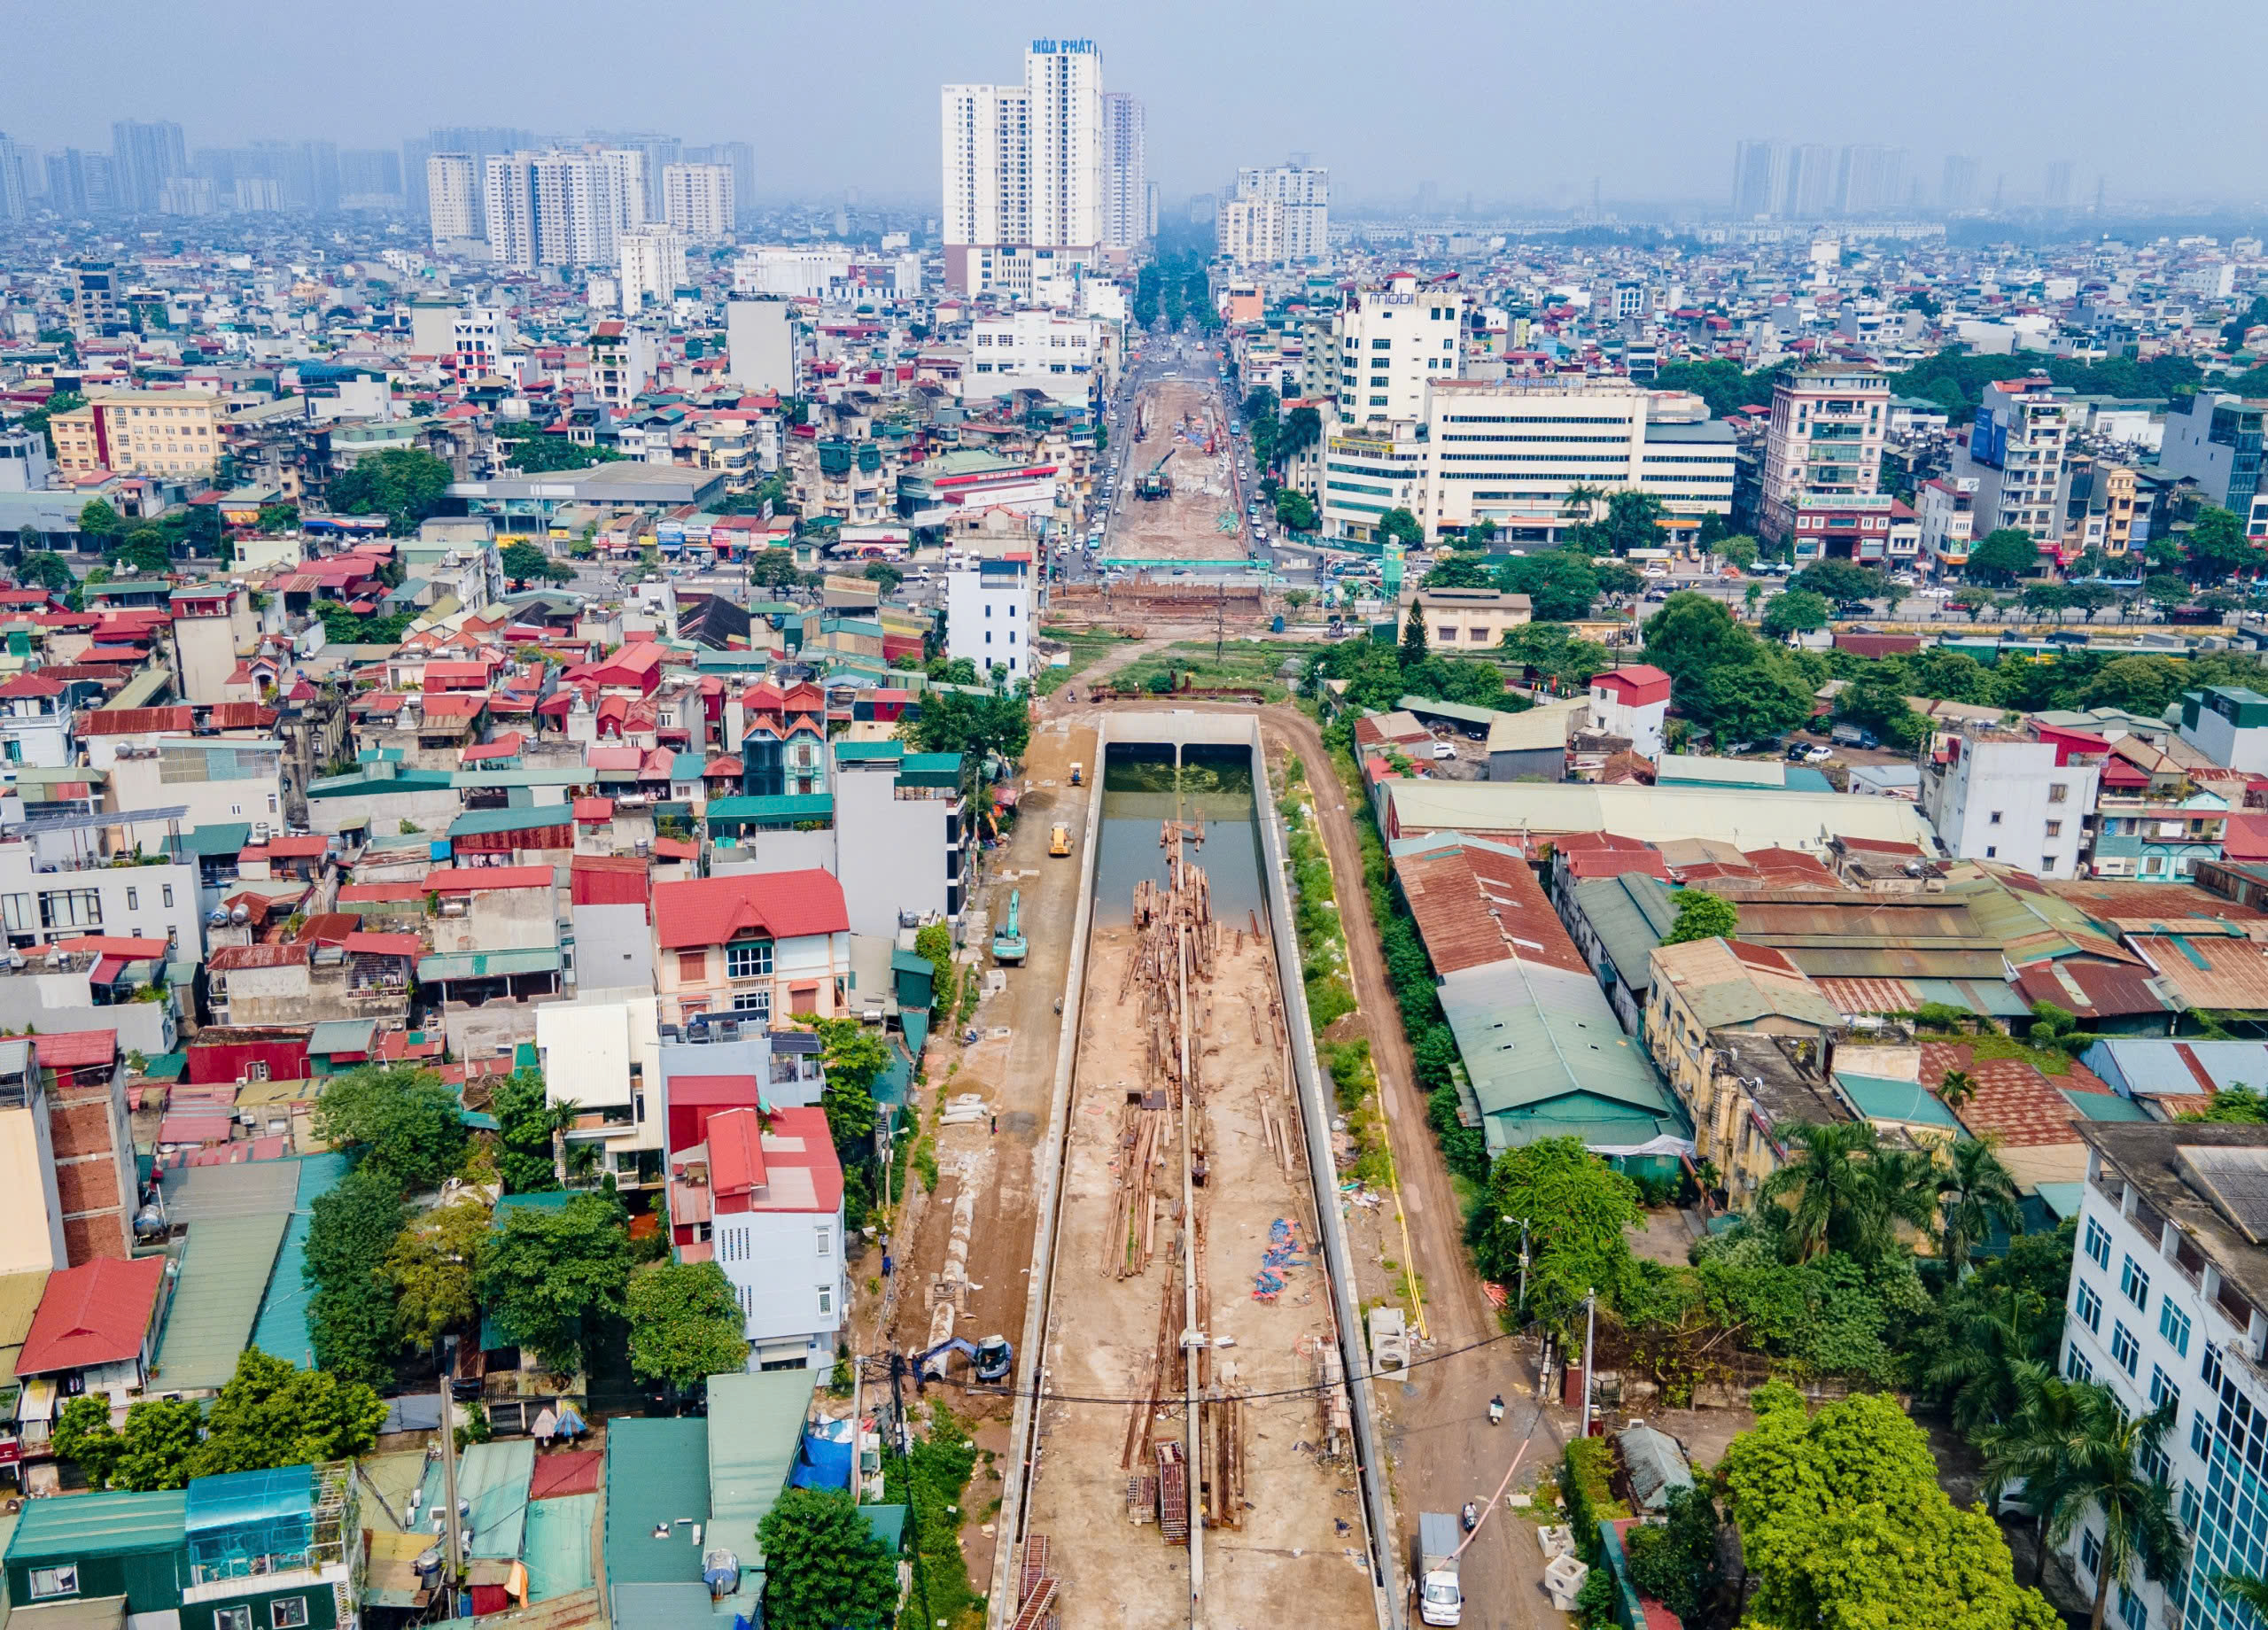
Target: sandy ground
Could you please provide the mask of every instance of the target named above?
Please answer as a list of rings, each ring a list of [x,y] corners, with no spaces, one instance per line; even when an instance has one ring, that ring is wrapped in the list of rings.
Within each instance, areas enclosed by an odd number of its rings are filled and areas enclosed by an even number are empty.
[[[1240,562],[1247,558],[1247,542],[1235,498],[1229,463],[1228,439],[1221,420],[1217,391],[1208,384],[1182,380],[1161,382],[1148,392],[1152,414],[1151,432],[1129,449],[1116,510],[1104,553],[1108,562],[1138,566],[1146,563]],[[1145,501],[1134,496],[1135,482],[1171,451],[1166,470],[1175,487],[1170,499]],[[1203,446],[1209,431],[1220,450],[1208,456]],[[1223,515],[1236,524],[1231,532],[1219,529]]]
[[[1277,1299],[1263,1302],[1252,1293],[1273,1222],[1281,1218],[1309,1241],[1315,1220],[1302,1160],[1287,1174],[1262,1126],[1262,1106],[1296,1114],[1282,1088],[1278,1034],[1266,1016],[1273,988],[1272,958],[1225,928],[1208,1000],[1192,999],[1201,1052],[1201,1123],[1208,1171],[1199,1199],[1203,1259],[1201,1317],[1213,1341],[1212,1379],[1247,1393],[1246,1502],[1239,1525],[1207,1530],[1200,1623],[1229,1626],[1265,1625],[1294,1600],[1336,1625],[1367,1618],[1369,1589],[1351,1468],[1320,1457],[1321,1413],[1312,1395],[1256,1396],[1313,1384],[1315,1344],[1330,1339],[1329,1300],[1319,1268],[1286,1267]],[[1190,1621],[1190,1554],[1127,1513],[1128,1440],[1141,1406],[1074,1401],[1146,1398],[1154,1382],[1161,1308],[1173,1298],[1172,1327],[1182,1323],[1173,1265],[1177,1239],[1168,1216],[1181,1195],[1178,1123],[1155,1181],[1161,1216],[1147,1270],[1120,1279],[1102,1267],[1127,1090],[1146,1086],[1134,997],[1118,1001],[1135,931],[1099,925],[1094,932],[1084,1023],[1075,1081],[1058,1274],[1049,1334],[1052,1401],[1044,1408],[1029,1531],[1047,1534],[1065,1599],[1080,1622],[1159,1629]],[[1153,1427],[1157,1441],[1180,1439],[1180,1365],[1174,1364]]]

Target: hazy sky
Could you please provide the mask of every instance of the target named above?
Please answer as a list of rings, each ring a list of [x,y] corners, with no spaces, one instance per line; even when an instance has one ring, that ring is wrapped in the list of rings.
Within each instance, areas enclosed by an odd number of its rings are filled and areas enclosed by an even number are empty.
[[[815,197],[857,185],[867,198],[935,198],[941,83],[1020,80],[1022,46],[1035,35],[1086,35],[1103,49],[1106,82],[1147,101],[1152,175],[1169,198],[1216,187],[1237,167],[1303,151],[1332,169],[1340,198],[1407,198],[1430,180],[1441,198],[1574,203],[1598,180],[1607,199],[1725,199],[1734,141],[1747,136],[1907,145],[1930,194],[1947,151],[1978,154],[1985,194],[2003,175],[2010,203],[2038,194],[2049,160],[2071,159],[2076,198],[2106,177],[2111,198],[2268,198],[2268,105],[2256,83],[2268,38],[2264,0],[1562,0],[1550,6],[1442,0],[1415,5],[1339,0],[1143,0],[1056,6],[964,0],[392,0],[348,5],[323,0],[115,0],[96,6],[0,0],[13,63],[0,90],[0,129],[44,144],[105,147],[113,117],[177,119],[191,148],[266,137],[328,136],[347,145],[388,145],[435,124],[505,124],[571,135],[592,127],[661,129],[696,143],[743,137],[756,144],[762,193]]]

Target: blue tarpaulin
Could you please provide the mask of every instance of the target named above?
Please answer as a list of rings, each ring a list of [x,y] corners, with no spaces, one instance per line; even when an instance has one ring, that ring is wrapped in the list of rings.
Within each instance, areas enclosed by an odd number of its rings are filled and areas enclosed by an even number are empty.
[[[804,1432],[789,1479],[791,1486],[814,1488],[840,1489],[850,1486],[854,1448],[850,1440],[835,1441]]]

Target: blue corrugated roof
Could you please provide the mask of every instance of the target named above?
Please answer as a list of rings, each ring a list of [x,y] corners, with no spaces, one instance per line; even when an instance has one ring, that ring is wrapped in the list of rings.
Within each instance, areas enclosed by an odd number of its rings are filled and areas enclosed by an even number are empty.
[[[252,1343],[263,1352],[308,1370],[315,1368],[307,1318],[310,1293],[304,1281],[305,1254],[312,1203],[342,1180],[349,1166],[346,1155],[328,1153],[302,1157],[291,1217],[276,1261],[252,1332]]]

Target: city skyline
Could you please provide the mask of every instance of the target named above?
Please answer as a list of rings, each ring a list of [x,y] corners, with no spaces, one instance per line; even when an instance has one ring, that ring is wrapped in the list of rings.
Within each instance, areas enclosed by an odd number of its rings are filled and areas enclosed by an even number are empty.
[[[311,27],[306,9],[255,4],[222,30],[210,7],[128,8],[146,49],[119,63],[100,97],[41,74],[12,88],[6,134],[45,150],[106,151],[113,123],[178,120],[190,149],[237,147],[261,138],[329,140],[344,149],[396,148],[435,127],[482,120],[565,137],[607,128],[666,128],[691,145],[746,139],[757,149],[755,198],[815,199],[857,188],[872,202],[933,202],[940,151],[934,99],[938,83],[991,82],[1004,54],[1045,35],[1093,36],[1111,64],[1110,82],[1147,104],[1147,169],[1169,199],[1219,190],[1239,167],[1304,150],[1334,173],[1334,202],[1347,209],[1416,197],[1412,176],[1445,201],[1567,208],[1605,198],[1699,207],[1728,206],[1725,156],[1744,139],[1906,150],[1929,202],[1946,159],[1975,159],[1980,205],[2054,201],[2085,207],[2101,185],[2114,200],[2259,202],[2268,119],[2243,86],[2244,42],[2268,43],[2268,22],[2233,0],[2202,0],[2187,15],[2226,49],[2162,59],[2123,51],[2106,3],[2056,9],[2057,69],[2033,89],[2008,86],[2001,66],[2050,15],[2036,5],[1986,12],[1932,0],[1902,17],[1917,36],[1956,42],[1891,95],[1857,95],[1838,74],[1793,74],[1702,101],[1665,94],[1701,62],[1801,17],[1807,63],[1880,61],[1879,19],[1772,4],[1728,15],[1626,0],[1592,19],[1617,44],[1619,80],[1637,94],[1604,100],[1581,74],[1525,74],[1518,97],[1459,94],[1476,64],[1526,62],[1535,50],[1527,20],[1493,6],[1452,4],[1441,26],[1402,37],[1372,29],[1363,35],[1364,97],[1325,104],[1301,89],[1329,80],[1344,28],[1292,28],[1268,5],[1226,13],[1172,0],[1134,19],[1102,5],[904,7],[861,48],[855,97],[838,75],[802,71],[842,55],[826,16],[794,8],[711,9],[664,35],[617,29],[617,13],[583,4],[454,9],[414,0],[376,22],[339,11],[337,26]],[[322,81],[322,128],[294,128],[289,115],[218,116],[206,88],[241,71],[240,41],[255,35],[268,72]],[[104,26],[86,15],[39,12],[17,25],[28,60],[74,60],[99,49]],[[2216,109],[2214,139],[2201,142],[2169,120],[2109,120],[2085,86],[2115,82],[2129,105],[2163,99]],[[450,39],[410,82],[389,69],[384,41],[426,28]],[[1240,42],[1271,65],[1266,75],[1239,72]],[[604,32],[603,64],[588,48]]]

